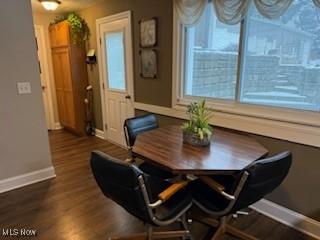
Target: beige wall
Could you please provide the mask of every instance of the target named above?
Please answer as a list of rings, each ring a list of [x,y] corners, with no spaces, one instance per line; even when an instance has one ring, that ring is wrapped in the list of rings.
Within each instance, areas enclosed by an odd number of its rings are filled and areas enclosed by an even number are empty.
[[[54,77],[52,61],[51,54],[50,42],[48,28],[51,22],[55,19],[56,15],[51,13],[42,13],[33,12],[33,19],[34,25],[44,26],[43,27],[45,35],[46,52],[48,63],[48,69],[49,73],[48,80],[50,85],[49,88],[52,98],[52,106],[49,106],[53,108],[53,117],[54,123],[58,124],[59,122],[59,118],[57,104],[55,88]]]
[[[41,93],[40,78],[37,60],[30,1],[12,0],[1,0],[0,14],[2,21],[0,21],[0,30],[1,34],[0,43],[0,50],[1,54],[0,63],[0,80],[1,84],[0,93],[0,175],[0,180],[42,169],[52,166],[49,148],[48,137],[45,123],[44,112]],[[32,94],[22,95],[17,95],[17,82],[26,81],[31,83],[32,90]]]
[[[259,142],[269,150],[270,156],[285,150],[290,150],[293,155],[293,163],[288,176],[283,184],[276,190],[266,197],[269,200],[284,206],[295,211],[320,221],[320,176],[319,172],[320,168],[320,148],[312,147],[271,138],[253,135]]]
[[[128,10],[132,10],[133,19],[134,47],[134,67],[135,95],[136,101],[151,104],[170,107],[171,103],[172,63],[172,10],[173,12],[172,0],[123,0],[119,1],[113,0],[107,0],[103,3],[82,11],[81,14],[87,21],[92,32],[90,43],[90,47],[96,48],[96,43],[95,20],[112,14]],[[286,150],[291,150],[294,156],[292,168],[288,177],[282,186],[267,197],[270,200],[296,211],[320,221],[320,193],[319,189],[320,177],[318,173],[320,168],[320,149],[260,136],[253,135],[257,140],[267,147],[271,154]],[[159,62],[158,66],[159,74],[159,78],[154,80],[148,79],[144,79],[139,76],[138,51],[139,51],[138,30],[138,21],[142,18],[157,17],[159,25],[158,28],[158,39],[159,43],[156,48],[158,52]],[[101,129],[102,125],[101,109],[99,89],[98,67],[96,66],[91,72],[89,69],[89,78],[94,87],[95,107],[97,127]],[[160,120],[161,125],[165,125],[175,123],[180,124],[181,120],[163,116],[158,116]],[[137,114],[142,114],[142,111],[136,111]]]
[[[131,10],[133,18],[133,41],[134,63],[134,77],[135,101],[164,106],[171,106],[171,98],[172,46],[172,12],[173,14],[172,0],[117,0],[107,0],[102,3],[81,11],[80,12],[81,16],[87,21],[91,31],[91,37],[87,47],[96,49],[96,34],[95,23],[96,19],[124,11]],[[138,24],[139,20],[153,17],[157,17],[158,21],[158,43],[155,48],[158,54],[158,70],[159,74],[157,79],[144,79],[140,77],[139,66],[139,47]],[[97,128],[102,129],[102,120],[100,94],[99,83],[99,77],[98,66],[95,66],[92,70],[88,67],[89,81],[93,86],[94,92],[94,105],[95,119]]]

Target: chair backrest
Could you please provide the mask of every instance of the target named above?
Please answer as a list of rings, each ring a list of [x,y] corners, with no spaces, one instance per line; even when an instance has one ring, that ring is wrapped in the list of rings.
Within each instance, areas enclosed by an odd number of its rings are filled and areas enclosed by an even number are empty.
[[[135,141],[138,134],[148,131],[158,128],[158,123],[156,118],[154,114],[149,114],[141,116],[140,116],[128,119],[125,120],[124,125],[124,131],[126,136],[126,140],[128,147],[132,147],[133,146]]]
[[[271,192],[280,185],[287,175],[289,171],[292,161],[292,157],[291,152],[287,151],[272,157],[256,161],[245,169],[249,174],[248,178],[243,187],[232,209],[232,212],[239,210],[248,206],[260,200],[266,195]]]
[[[133,215],[138,218],[145,222],[151,222],[139,183],[138,178],[142,173],[136,166],[127,163],[114,158],[108,155],[98,151],[93,151],[91,157],[91,166],[94,177],[100,188],[105,196],[111,199],[120,205]]]

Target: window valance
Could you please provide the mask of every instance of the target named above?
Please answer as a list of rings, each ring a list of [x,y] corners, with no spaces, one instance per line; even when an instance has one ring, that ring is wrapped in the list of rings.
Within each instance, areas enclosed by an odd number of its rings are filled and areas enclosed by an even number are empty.
[[[279,17],[289,8],[293,0],[213,0],[211,1],[214,6],[218,19],[222,22],[228,24],[236,24],[240,22],[246,15],[250,6],[253,2],[260,14],[270,19]],[[181,22],[182,23],[187,26],[192,26],[198,22],[202,15],[208,0],[175,0],[175,10],[178,15]],[[320,7],[320,0],[313,0],[314,4],[318,7]]]
[[[206,6],[208,0],[176,0],[175,3],[175,9],[178,15],[181,22],[182,23],[187,26],[191,26],[197,23],[200,19]]]

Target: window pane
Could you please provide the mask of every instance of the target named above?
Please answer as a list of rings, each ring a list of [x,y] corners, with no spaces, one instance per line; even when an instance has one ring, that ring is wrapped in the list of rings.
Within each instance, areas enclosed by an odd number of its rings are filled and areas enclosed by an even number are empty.
[[[108,87],[108,88],[112,89],[121,90],[125,90],[125,74],[124,55],[123,36],[123,32],[116,32],[112,33],[107,33],[105,37],[106,51],[107,65]]]
[[[204,14],[198,24],[191,28],[186,28],[186,45],[184,88],[184,95],[209,97],[227,99],[234,99],[235,97],[236,82],[237,78],[237,67],[239,40],[240,24],[234,25],[227,25],[219,22],[215,15],[212,4],[208,4]]]
[[[244,59],[241,92],[241,102],[276,106],[300,109],[319,111],[320,101],[320,9],[315,7],[314,2],[307,0],[295,0],[285,14],[276,20],[269,20],[261,16],[254,7],[251,8],[247,22],[246,43],[244,54]]]

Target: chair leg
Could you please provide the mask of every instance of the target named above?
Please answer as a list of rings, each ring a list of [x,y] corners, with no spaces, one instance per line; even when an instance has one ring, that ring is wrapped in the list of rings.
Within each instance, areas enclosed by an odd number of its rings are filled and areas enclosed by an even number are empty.
[[[220,225],[218,220],[208,217],[200,215],[194,215],[192,216],[193,220],[194,220],[201,223],[205,224],[212,227],[218,227]]]
[[[224,226],[220,225],[222,226],[219,226],[218,228],[212,237],[211,240],[217,240],[225,233],[225,229]]]
[[[144,233],[141,233],[137,234],[133,234],[129,236],[125,236],[113,237],[109,237],[108,240],[147,240],[147,235]]]
[[[226,230],[226,223],[227,217],[223,217],[219,219],[219,223],[220,222],[216,231],[212,237],[211,240],[218,240],[221,236],[225,234]]]
[[[184,237],[188,237],[190,234],[190,232],[186,230],[181,230],[179,231],[172,231],[152,232],[151,239],[149,234],[149,236],[148,237],[148,233],[133,234],[129,236],[110,237],[109,236],[108,240],[146,240],[153,239],[151,240],[160,239],[177,238]]]
[[[152,239],[159,239],[176,238],[185,238],[189,236],[190,234],[190,232],[186,230],[180,230],[178,231],[168,231],[158,232],[154,232],[152,236]]]
[[[193,240],[192,234],[191,233],[189,229],[188,222],[186,214],[184,214],[181,218],[181,222],[183,229],[184,229],[189,232],[189,236],[188,234],[187,239],[192,240]],[[182,237],[183,240],[186,238],[184,237]]]
[[[228,225],[226,225],[226,233],[238,238],[242,239],[243,240],[258,240],[258,239],[238,229],[232,226]]]
[[[146,229],[148,240],[152,240],[153,231],[153,227],[151,225],[147,224],[146,227]]]
[[[218,228],[212,237],[211,240],[218,240],[222,235],[227,234],[231,235],[238,238],[242,240],[258,240],[258,239],[236,228],[226,223],[229,218],[229,217],[226,216],[220,219],[220,223]]]

